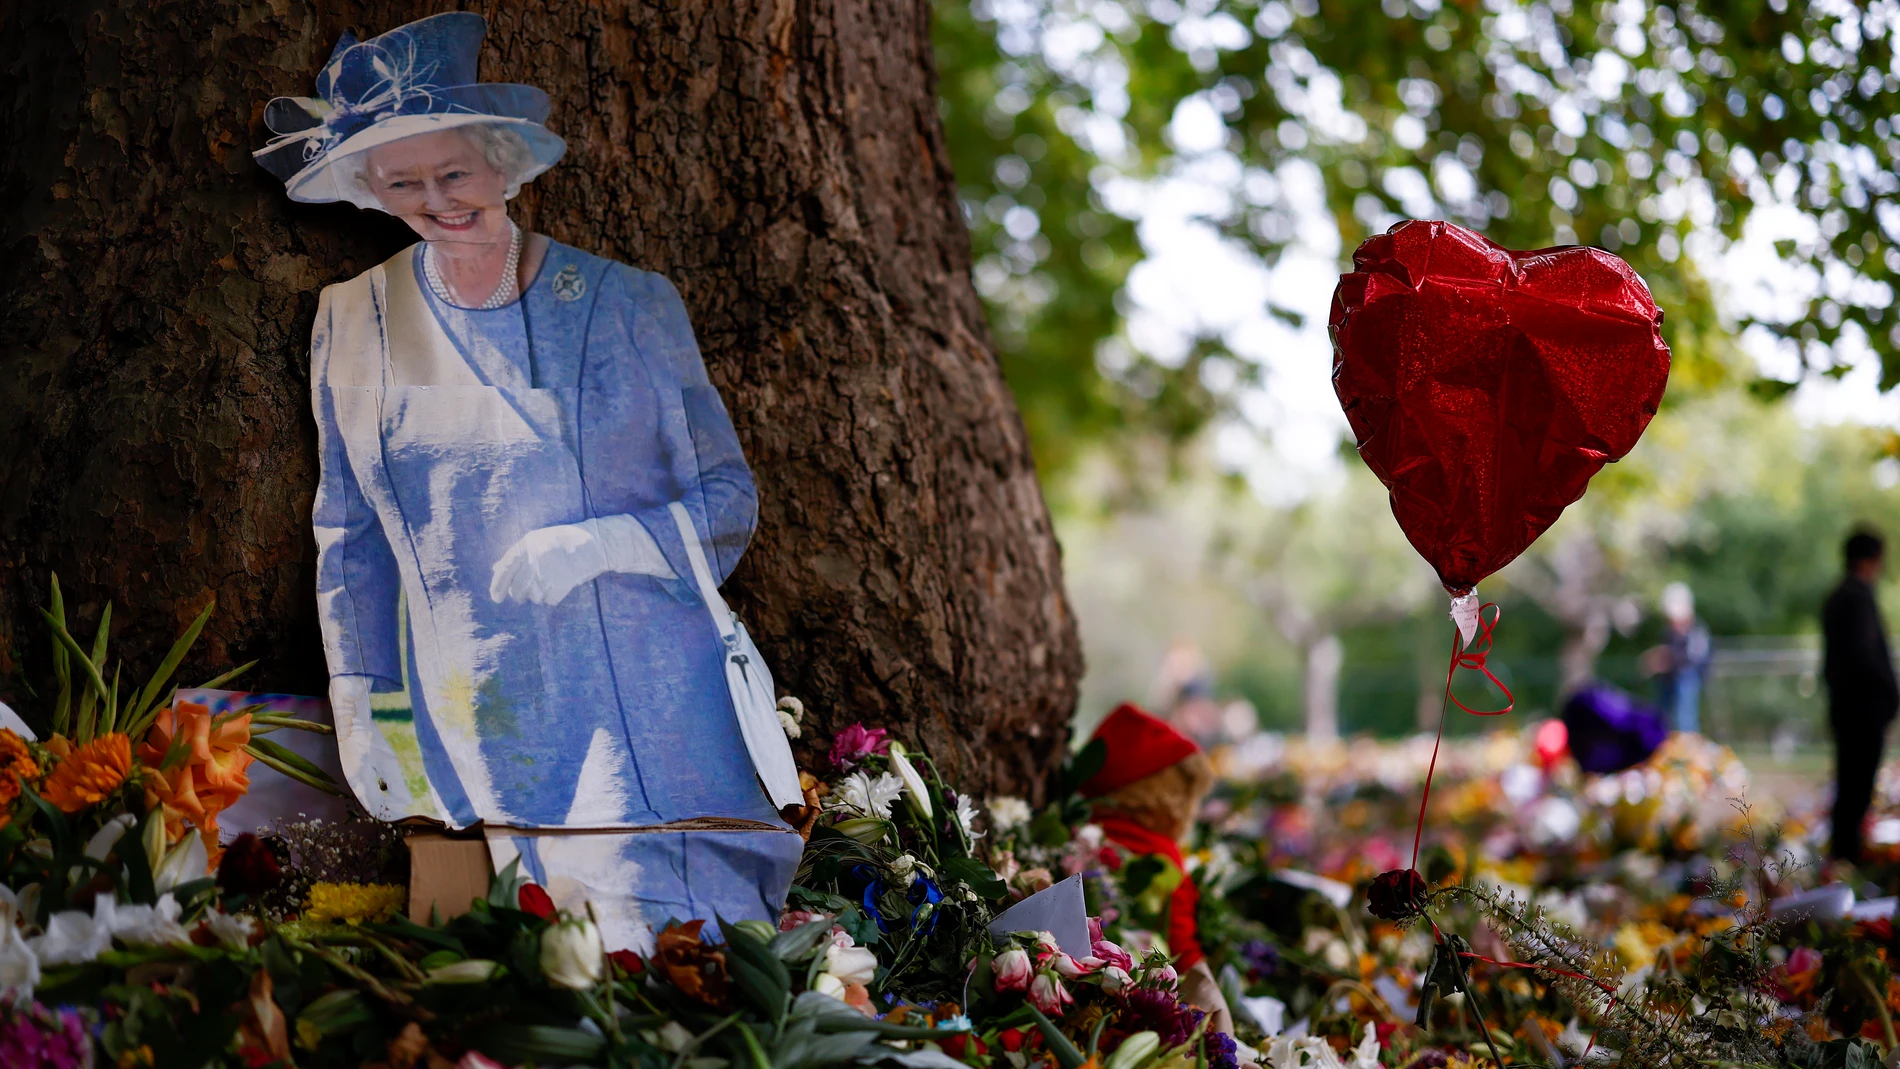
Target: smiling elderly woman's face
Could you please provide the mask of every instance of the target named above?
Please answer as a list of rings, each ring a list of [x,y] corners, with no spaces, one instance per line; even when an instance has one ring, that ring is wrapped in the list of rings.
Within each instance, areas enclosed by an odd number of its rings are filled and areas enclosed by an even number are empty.
[[[425,241],[436,242],[492,243],[507,237],[506,195],[507,175],[490,163],[477,141],[462,128],[411,136],[367,151],[363,179],[387,212],[403,220]]]

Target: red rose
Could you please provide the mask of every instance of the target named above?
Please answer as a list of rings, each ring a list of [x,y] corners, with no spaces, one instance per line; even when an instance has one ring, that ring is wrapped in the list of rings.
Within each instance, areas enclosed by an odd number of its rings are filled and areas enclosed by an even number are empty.
[[[1423,914],[1426,901],[1426,881],[1416,870],[1408,868],[1381,873],[1374,879],[1368,893],[1368,910],[1375,917],[1389,921],[1405,921]]]
[[[1003,1030],[998,1036],[999,1043],[1007,1051],[1013,1053],[1020,1051],[1024,1042],[1024,1035],[1021,1030],[1013,1027]]]
[[[544,889],[535,884],[529,883],[522,885],[518,893],[518,908],[543,920],[552,920],[556,913],[556,909],[550,897]]]
[[[615,967],[624,975],[630,977],[637,977],[645,971],[644,963],[637,953],[630,950],[623,949],[611,952],[608,957]]]
[[[255,834],[243,833],[224,851],[217,868],[216,879],[220,890],[228,895],[258,896],[274,889],[282,882],[281,868],[269,845]]]

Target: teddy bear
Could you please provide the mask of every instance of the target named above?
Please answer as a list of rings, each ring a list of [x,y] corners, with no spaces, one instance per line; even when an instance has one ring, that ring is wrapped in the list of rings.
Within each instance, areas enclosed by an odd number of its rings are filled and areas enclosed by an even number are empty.
[[[1233,1034],[1231,1013],[1198,940],[1196,915],[1200,890],[1186,868],[1181,844],[1191,832],[1198,808],[1215,781],[1211,765],[1198,745],[1171,725],[1130,703],[1123,703],[1107,716],[1092,735],[1106,748],[1102,767],[1080,786],[1080,793],[1091,800],[1094,822],[1100,826],[1106,840],[1128,856],[1123,869],[1140,859],[1153,873],[1146,886],[1165,895],[1152,894],[1163,921],[1159,933],[1176,959],[1181,1000],[1208,1012],[1211,1030]]]

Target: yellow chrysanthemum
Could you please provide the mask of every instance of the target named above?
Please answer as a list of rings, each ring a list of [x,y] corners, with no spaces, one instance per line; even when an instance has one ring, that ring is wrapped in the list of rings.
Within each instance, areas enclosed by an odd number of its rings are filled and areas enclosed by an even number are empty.
[[[403,909],[407,902],[407,889],[396,885],[318,882],[312,885],[304,913],[305,919],[317,923],[385,921]]]
[[[131,767],[131,742],[125,734],[114,732],[99,737],[74,750],[56,766],[46,780],[41,794],[64,813],[77,813],[103,801],[123,785]]]

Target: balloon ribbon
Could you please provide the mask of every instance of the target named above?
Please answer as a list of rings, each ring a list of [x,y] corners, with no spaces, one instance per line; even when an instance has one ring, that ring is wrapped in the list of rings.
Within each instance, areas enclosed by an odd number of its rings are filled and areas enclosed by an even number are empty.
[[[1492,646],[1493,632],[1501,616],[1501,609],[1494,603],[1487,602],[1479,608],[1479,631],[1468,648],[1464,645],[1462,633],[1454,629],[1454,639],[1438,727],[1418,814],[1411,868],[1416,871],[1424,820],[1437,758],[1442,740],[1444,724],[1450,706],[1454,704],[1469,714],[1477,716],[1498,716],[1511,712],[1514,707],[1514,695],[1488,667],[1486,661]],[[1504,694],[1507,704],[1500,710],[1474,710],[1452,695],[1452,684],[1457,671],[1462,669],[1480,672]]]

